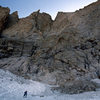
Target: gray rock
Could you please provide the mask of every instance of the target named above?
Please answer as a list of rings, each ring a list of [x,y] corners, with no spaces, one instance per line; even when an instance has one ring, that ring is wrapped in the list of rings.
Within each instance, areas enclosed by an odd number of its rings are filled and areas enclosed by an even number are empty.
[[[29,16],[25,18],[18,19],[18,17],[17,13],[14,13],[8,16],[12,19],[8,20],[8,26],[3,30],[2,34],[3,38],[0,38],[0,68],[6,69],[16,74],[36,80],[51,84],[55,84],[60,85],[60,89],[62,92],[69,93],[77,93],[87,91],[91,91],[96,89],[96,86],[89,80],[96,78],[100,78],[100,24],[100,1],[98,1],[77,11],[72,13],[67,13],[59,12],[56,18],[53,22],[49,14],[44,13],[40,13],[38,9],[38,11],[33,13]]]
[[[60,86],[60,87],[54,89],[57,90],[58,90],[62,93],[72,94],[76,94],[89,91],[96,91],[96,89],[97,87],[95,83],[88,81],[84,81],[86,80],[82,81],[84,80],[79,80],[77,81],[67,82],[61,85]]]

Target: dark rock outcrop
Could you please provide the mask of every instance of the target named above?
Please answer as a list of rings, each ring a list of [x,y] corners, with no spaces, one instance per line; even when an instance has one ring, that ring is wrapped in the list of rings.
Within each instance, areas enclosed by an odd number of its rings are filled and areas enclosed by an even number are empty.
[[[6,28],[8,28],[12,26],[18,22],[19,21],[18,12],[16,11],[14,12],[8,16],[8,20]]]
[[[10,12],[9,8],[5,8],[0,6],[0,33],[1,33],[3,29],[4,29],[6,25],[5,25],[7,21],[8,15],[9,17],[9,12]]]
[[[53,22],[49,14],[44,13],[40,13],[39,11],[33,13],[29,16],[25,18],[19,19],[18,20],[18,16],[16,13],[11,15],[9,15],[11,19],[9,20],[6,28],[2,33],[3,38],[0,39],[1,40],[0,45],[1,45],[0,52],[1,56],[0,57],[1,58],[0,63],[0,68],[3,68],[9,70],[14,73],[25,76],[26,77],[30,77],[35,80],[37,80],[51,84],[56,84],[60,85],[60,88],[62,92],[69,93],[76,93],[86,91],[95,90],[96,86],[91,82],[91,79],[96,78],[100,78],[100,19],[100,1],[96,2],[77,11],[72,13],[67,13],[59,12],[56,18]],[[75,84],[73,83],[76,82]],[[84,82],[84,87],[83,85]]]

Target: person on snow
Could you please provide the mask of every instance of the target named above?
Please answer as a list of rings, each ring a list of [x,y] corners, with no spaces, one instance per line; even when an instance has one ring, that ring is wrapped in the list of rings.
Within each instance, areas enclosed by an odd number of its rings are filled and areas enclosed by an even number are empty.
[[[25,97],[26,99],[27,95],[27,91],[25,91],[23,97]]]

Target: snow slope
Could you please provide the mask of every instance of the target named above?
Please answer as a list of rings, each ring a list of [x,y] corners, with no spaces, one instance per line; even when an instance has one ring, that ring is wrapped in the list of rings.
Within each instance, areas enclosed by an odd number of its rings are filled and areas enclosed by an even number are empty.
[[[78,94],[71,95],[58,93],[57,92],[55,93],[52,92],[50,88],[51,87],[53,87],[46,84],[41,83],[34,81],[30,80],[26,80],[22,77],[19,77],[13,74],[8,71],[5,71],[0,69],[0,100],[100,100],[100,89],[96,90],[98,91],[93,92],[89,92]],[[28,95],[27,98],[23,98],[23,95],[24,91],[28,90],[26,91],[28,91]],[[100,80],[96,79],[94,80],[92,80],[97,82],[100,83]]]

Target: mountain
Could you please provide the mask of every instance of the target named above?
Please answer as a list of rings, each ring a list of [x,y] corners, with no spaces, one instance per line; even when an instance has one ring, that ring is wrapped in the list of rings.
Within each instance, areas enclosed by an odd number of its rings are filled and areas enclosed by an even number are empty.
[[[96,86],[93,82],[89,81],[92,79],[96,78],[100,78],[100,0],[97,1],[77,11],[70,13],[58,12],[57,16],[56,16],[55,20],[52,20],[50,15],[46,13],[40,13],[40,10],[34,12],[27,17],[25,18],[21,18],[21,19],[18,17],[18,13],[16,12],[9,14],[9,8],[0,7],[0,29],[1,33],[0,44],[0,68],[9,70],[15,74],[23,76],[26,78],[32,78],[30,79],[41,81],[50,84],[56,84],[60,87],[55,89],[59,90],[65,93],[77,93],[87,91],[95,90]]]

